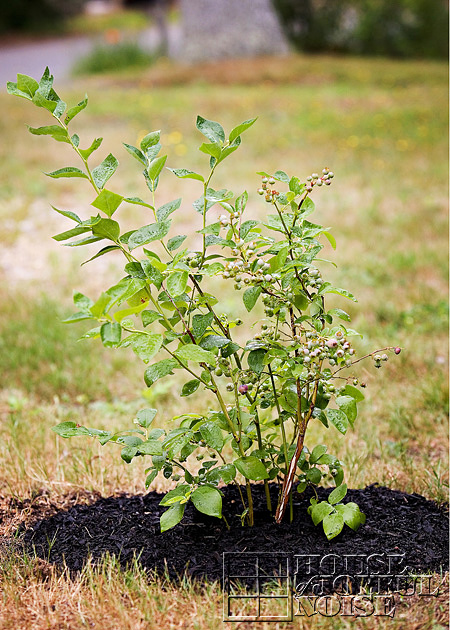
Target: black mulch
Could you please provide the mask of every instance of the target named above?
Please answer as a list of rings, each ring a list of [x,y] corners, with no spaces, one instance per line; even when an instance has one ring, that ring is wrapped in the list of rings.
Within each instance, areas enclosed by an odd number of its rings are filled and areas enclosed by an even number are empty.
[[[242,527],[238,515],[241,509],[236,488],[231,486],[224,488],[224,513],[232,529],[228,531],[223,521],[202,515],[188,504],[183,521],[173,529],[161,534],[159,527],[159,516],[165,508],[159,506],[162,495],[151,491],[145,495],[130,496],[124,495],[102,498],[89,505],[75,505],[36,522],[24,531],[24,543],[29,552],[35,550],[39,557],[60,566],[64,563],[75,573],[82,568],[90,554],[97,561],[107,552],[116,555],[124,566],[137,555],[142,566],[163,574],[166,566],[171,577],[176,578],[186,571],[191,577],[203,580],[221,580],[223,568],[222,552],[282,552],[290,554],[337,554],[342,557],[351,554],[405,554],[403,564],[418,572],[448,570],[449,529],[447,510],[417,494],[408,494],[375,485],[358,490],[349,490],[345,501],[355,501],[368,518],[356,533],[345,526],[342,534],[328,542],[321,526],[315,527],[306,511],[311,494],[295,495],[294,520],[290,525],[287,518],[280,526],[270,521],[265,512],[265,499],[262,485],[255,485],[253,489],[256,525],[252,528]],[[330,493],[329,489],[319,489],[319,496],[322,500]],[[274,504],[276,500],[276,488],[272,486]]]

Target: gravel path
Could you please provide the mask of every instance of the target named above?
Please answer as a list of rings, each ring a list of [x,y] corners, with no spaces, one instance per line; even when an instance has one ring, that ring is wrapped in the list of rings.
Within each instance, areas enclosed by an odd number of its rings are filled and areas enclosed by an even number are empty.
[[[6,82],[15,80],[16,74],[20,72],[39,79],[46,66],[49,66],[58,84],[70,79],[73,66],[79,57],[86,55],[102,39],[100,35],[93,37],[63,37],[41,41],[0,46],[0,85],[2,90]],[[159,44],[159,31],[153,27],[141,32],[138,36],[139,43],[148,50],[155,50]],[[176,55],[181,45],[181,29],[179,25],[174,24],[169,26],[169,50],[170,56]]]

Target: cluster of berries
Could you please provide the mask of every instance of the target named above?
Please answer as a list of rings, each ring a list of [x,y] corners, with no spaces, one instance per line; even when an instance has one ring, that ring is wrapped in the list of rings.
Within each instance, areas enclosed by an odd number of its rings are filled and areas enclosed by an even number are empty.
[[[282,304],[280,300],[276,296],[270,295],[264,295],[262,300],[264,307],[266,317],[273,317],[276,309],[279,309],[279,317],[282,322],[284,319],[285,314],[285,309],[282,308]],[[273,278],[277,274],[274,274]]]
[[[319,269],[314,267],[310,267],[309,269],[301,274],[301,278],[305,286],[308,286],[312,288],[319,288],[322,286],[323,282]]]
[[[258,194],[265,195],[265,201],[269,203],[274,203],[279,195],[280,193],[276,190],[269,188],[274,185],[276,180],[272,177],[264,176],[262,179],[261,188],[258,189]]]
[[[352,358],[355,352],[350,343],[344,336],[343,331],[337,330],[333,337],[327,338],[321,337],[318,333],[309,331],[305,333],[305,340],[303,340],[299,334],[295,336],[290,345],[295,349],[300,351],[297,359],[298,363],[307,367],[311,374],[307,377],[313,377],[317,371],[319,371],[321,362],[327,359],[330,366],[340,365],[345,364],[348,368],[352,363]]]
[[[385,354],[379,355],[381,354],[376,354],[372,355],[375,365],[376,368],[380,368],[382,366],[382,362],[384,362],[388,361],[388,355],[384,353]],[[394,353],[397,355],[401,353],[401,348],[397,346],[397,347],[394,348]]]
[[[190,252],[187,256],[187,261],[189,265],[190,268],[194,269],[199,267],[201,263],[201,259],[202,257],[200,252]]]
[[[236,225],[240,218],[242,213],[238,210],[234,210],[236,211],[231,212],[227,215],[225,214],[221,214],[218,219],[222,228],[225,228],[230,226]]]
[[[314,186],[330,185],[335,173],[331,172],[327,167],[322,170],[322,174],[320,177],[318,173],[313,173],[307,177],[307,183],[306,188],[307,192],[311,192]]]

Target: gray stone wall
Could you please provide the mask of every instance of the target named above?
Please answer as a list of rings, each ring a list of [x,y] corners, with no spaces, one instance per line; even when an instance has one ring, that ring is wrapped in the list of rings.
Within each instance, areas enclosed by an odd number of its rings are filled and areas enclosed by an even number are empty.
[[[189,63],[201,61],[264,55],[282,55],[289,51],[288,45],[270,0],[180,0],[183,38],[180,48],[180,59]]]

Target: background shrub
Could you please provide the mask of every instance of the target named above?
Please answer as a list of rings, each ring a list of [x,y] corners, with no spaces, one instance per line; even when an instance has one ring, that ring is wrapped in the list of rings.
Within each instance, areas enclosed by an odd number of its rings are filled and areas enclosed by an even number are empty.
[[[335,51],[368,55],[379,55],[401,57],[447,58],[448,53],[448,2],[444,0],[398,0],[394,2],[387,0],[301,0],[272,0],[286,33],[291,42],[297,49],[309,52],[324,52]]]

